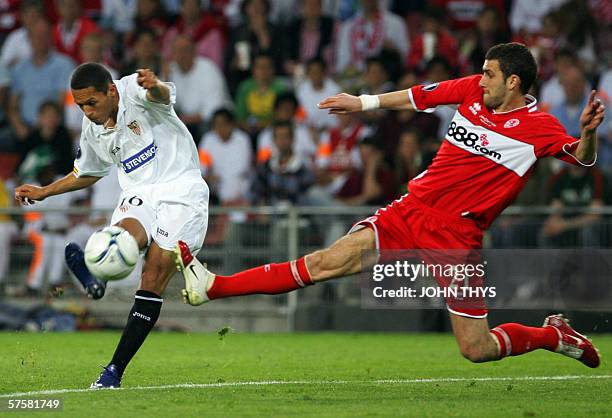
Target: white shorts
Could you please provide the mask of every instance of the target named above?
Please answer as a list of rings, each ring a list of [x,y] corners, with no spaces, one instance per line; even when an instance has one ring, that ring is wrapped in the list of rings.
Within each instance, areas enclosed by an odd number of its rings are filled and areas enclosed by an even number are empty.
[[[178,240],[185,241],[194,255],[201,249],[207,229],[209,189],[204,180],[193,180],[189,179],[142,186],[131,190],[122,192],[117,207],[114,211],[111,220],[111,226],[127,218],[134,218],[142,224],[147,234],[149,246],[154,240],[160,248],[172,251]]]

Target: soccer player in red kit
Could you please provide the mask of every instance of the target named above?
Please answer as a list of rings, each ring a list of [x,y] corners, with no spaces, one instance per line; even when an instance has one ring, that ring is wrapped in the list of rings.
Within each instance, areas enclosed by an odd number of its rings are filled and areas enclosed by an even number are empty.
[[[228,276],[214,275],[193,258],[184,244],[178,243],[175,252],[178,267],[184,274],[187,286],[182,295],[189,304],[196,305],[215,299],[257,293],[278,294],[330,279],[357,273],[362,269],[362,250],[426,249],[439,250],[476,250],[482,247],[483,233],[495,219],[518,195],[540,158],[554,157],[572,164],[591,165],[595,162],[597,145],[596,130],[603,120],[604,108],[593,91],[580,119],[581,139],[570,137],[555,117],[538,111],[536,99],[527,94],[536,77],[537,66],[531,53],[522,44],[510,43],[493,46],[487,53],[481,74],[374,96],[340,94],[323,100],[318,107],[334,113],[348,113],[378,109],[410,109],[426,112],[440,105],[458,105],[444,141],[429,168],[409,182],[409,193],[354,226],[348,234],[329,247],[291,262],[270,264]],[[472,362],[484,362],[522,354],[540,348],[575,358],[590,367],[598,367],[600,360],[598,352],[588,339],[571,328],[561,315],[548,316],[541,327],[530,327],[508,322],[490,330],[485,306],[467,307],[454,304],[447,299],[451,322],[461,353]]]

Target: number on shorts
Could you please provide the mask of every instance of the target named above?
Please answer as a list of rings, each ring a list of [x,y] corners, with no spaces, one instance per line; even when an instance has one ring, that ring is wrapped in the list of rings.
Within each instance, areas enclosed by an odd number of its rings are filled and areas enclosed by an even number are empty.
[[[120,204],[120,206],[123,206],[127,200],[128,203],[133,206],[140,206],[143,204],[143,200],[137,196],[133,196],[129,198],[123,198]]]

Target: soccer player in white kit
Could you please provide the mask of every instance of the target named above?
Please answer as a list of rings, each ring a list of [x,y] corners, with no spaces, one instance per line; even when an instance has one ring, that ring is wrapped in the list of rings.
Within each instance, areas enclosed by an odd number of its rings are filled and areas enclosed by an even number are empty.
[[[76,68],[71,77],[71,89],[76,103],[84,113],[81,137],[73,172],[45,187],[24,184],[15,190],[16,199],[23,203],[42,200],[47,197],[87,187],[107,175],[113,165],[119,166],[118,177],[122,192],[117,207],[112,215],[111,224],[124,228],[135,238],[141,250],[147,250],[139,289],[122,336],[111,361],[91,388],[119,387],[124,370],[146,338],[159,316],[163,300],[161,296],[176,269],[172,251],[178,240],[185,241],[193,252],[198,252],[203,243],[207,227],[209,190],[200,173],[197,149],[190,133],[175,113],[173,106],[176,97],[174,84],[161,82],[151,70],[144,69],[118,80],[113,80],[109,72],[99,64],[85,63]],[[84,264],[82,250],[75,244],[69,244],[66,249],[66,262],[92,298],[97,299],[104,295],[104,283],[91,275]]]

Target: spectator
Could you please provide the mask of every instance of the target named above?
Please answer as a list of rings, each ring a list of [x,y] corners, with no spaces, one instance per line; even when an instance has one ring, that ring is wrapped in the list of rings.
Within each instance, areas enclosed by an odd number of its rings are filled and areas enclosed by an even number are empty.
[[[299,205],[305,200],[307,191],[315,181],[314,173],[304,159],[293,152],[294,133],[291,123],[281,121],[273,124],[273,131],[275,150],[270,159],[257,166],[255,181],[252,186],[252,204],[276,205]]]
[[[560,26],[564,36],[567,41],[567,46],[572,48],[583,63],[585,69],[589,74],[596,71],[599,63],[597,59],[597,53],[595,44],[597,25],[595,20],[591,14],[586,1],[580,0],[570,0],[562,5],[559,10]]]
[[[440,124],[440,119],[435,113],[419,112],[412,110],[398,110],[400,111],[388,112],[378,125],[376,136],[380,142],[384,145],[385,155],[385,160],[391,163],[395,161],[396,150],[400,141],[400,134],[405,131],[409,131],[414,130],[419,132],[420,146],[426,155],[436,152],[443,137],[439,137],[438,133]],[[416,84],[416,77],[411,73],[407,73],[399,81],[397,88],[401,90],[409,88]]]
[[[38,114],[37,125],[28,136],[24,144],[24,159],[27,154],[33,150],[39,149],[38,153],[48,153],[51,159],[54,171],[60,175],[65,175],[71,172],[73,168],[74,155],[71,137],[68,131],[62,123],[62,108],[57,102],[47,101],[40,106]]]
[[[469,1],[461,0],[433,0],[433,4],[438,7],[442,8],[445,12],[450,29],[457,32],[467,31],[473,28],[477,25],[478,18],[483,9],[487,6],[492,6],[496,8],[500,16],[501,29],[507,30],[504,0],[473,0]]]
[[[110,73],[113,79],[117,79],[119,75],[117,71],[110,64],[110,59],[111,50],[106,48],[104,35],[99,32],[91,32],[82,39],[80,46],[80,56],[84,62],[95,62],[103,64]],[[68,129],[72,137],[76,139],[80,135],[83,119],[83,113],[79,107],[75,103],[71,93],[66,94],[64,106],[64,119],[65,125]]]
[[[515,214],[517,215],[500,216],[493,224],[490,230],[491,242],[493,248],[538,248],[540,240],[538,236],[544,220],[541,215],[529,214]],[[552,175],[553,161],[549,159],[544,159],[539,161],[525,186],[514,201],[513,205],[527,208],[537,206],[543,206],[548,204],[547,197],[549,183]]]
[[[244,0],[203,0],[202,4],[206,7],[213,10],[215,13],[223,15],[228,22],[229,26],[233,28],[237,27],[241,22],[242,17],[241,14],[241,6]]]
[[[601,62],[608,63],[608,66],[612,64],[612,5],[609,0],[589,0],[587,4],[596,24],[596,28],[594,30],[596,36],[595,43],[598,48],[598,61]]]
[[[184,35],[178,35],[174,41],[173,60],[169,67],[168,79],[175,83],[177,91],[177,101],[175,107],[177,113],[189,130],[197,144],[201,137],[204,124],[208,122],[215,110],[228,105],[229,98],[224,77],[218,68],[210,59],[202,57],[196,55],[195,46],[192,40]]]
[[[538,71],[539,79],[546,81],[550,79],[554,74],[556,57],[558,52],[563,49],[569,47],[566,36],[562,32],[560,13],[557,11],[553,11],[544,16],[543,20],[542,31],[535,36],[525,39],[524,43],[530,47],[538,64]],[[524,41],[522,40],[515,37],[515,40]]]
[[[365,205],[380,205],[388,203],[395,198],[396,191],[395,180],[393,171],[388,167],[384,160],[384,153],[381,144],[373,137],[366,137],[359,144],[359,150],[362,163],[362,169],[353,171],[343,186],[335,196],[346,205],[356,206]]]
[[[314,59],[320,59],[326,64],[331,63],[333,51],[332,48],[335,26],[334,20],[331,17],[322,15],[322,0],[302,0],[301,16],[295,19],[287,28],[287,44],[286,48],[288,55],[285,65],[285,71],[289,74],[295,76],[300,75],[295,71],[296,65],[304,65]]]
[[[10,73],[4,65],[0,64],[0,152],[16,152],[18,147],[18,142],[15,138],[9,123],[5,109],[7,109],[10,91],[9,91],[11,82]]]
[[[31,58],[22,62],[15,67],[12,75],[13,83],[8,112],[8,117],[19,139],[25,139],[36,120],[39,107],[44,101],[51,100],[63,103],[68,86],[68,81],[74,66],[72,59],[51,50],[50,28],[47,22],[39,20],[34,25],[31,35],[32,48],[33,54]]]
[[[128,44],[134,43],[133,42],[134,35],[143,29],[150,29],[155,33],[158,40],[164,39],[163,38],[169,25],[168,24],[167,15],[161,0],[138,0],[137,4],[136,13],[133,19],[133,27],[132,32],[128,34],[127,39]]]
[[[138,69],[145,68],[151,69],[156,74],[161,74],[162,70],[161,61],[156,36],[152,30],[148,29],[143,29],[134,35],[134,44],[132,50],[133,54],[121,70],[121,77],[135,73]]]
[[[612,97],[612,68],[608,68],[608,70],[602,74],[599,83],[598,92],[600,96],[606,103],[608,123],[604,122],[604,129],[600,130],[600,136],[598,158],[598,162],[602,168],[608,175],[611,180],[612,178]]]
[[[223,53],[226,35],[227,35],[227,23],[225,18],[221,15],[208,12],[203,12],[199,0],[183,0],[181,7],[181,14],[175,24],[171,27],[167,31],[163,41],[163,54],[164,58],[168,59],[172,58],[174,41],[177,35],[184,35],[190,37],[194,42],[197,55],[207,58],[213,61],[219,69],[223,69]]]
[[[466,38],[462,43],[462,60],[465,66],[463,72],[469,74],[480,72],[487,51],[493,46],[500,43],[505,43],[511,41],[508,32],[504,30],[499,9],[494,6],[485,6],[479,14],[475,27],[469,31]],[[452,60],[448,63],[452,65]]]
[[[441,57],[435,57],[427,64],[425,76],[425,82],[427,84],[440,82],[452,78],[453,70],[445,59]],[[438,106],[433,113],[433,115],[437,116],[440,122],[439,125],[437,138],[441,141],[442,139],[446,137],[446,132],[456,110],[453,106]]]
[[[366,61],[366,70],[363,79],[364,83],[359,92],[359,94],[366,94],[375,95],[387,93],[392,90],[394,86],[390,79],[389,69],[382,57],[369,57]],[[365,112],[360,115],[360,116],[364,121],[372,126],[374,126],[384,117],[387,112],[383,110],[375,110],[377,111]]]
[[[264,54],[256,56],[253,63],[252,78],[245,80],[239,85],[236,97],[236,115],[239,126],[253,138],[255,138],[261,130],[270,125],[272,121],[274,103],[277,95],[286,89],[285,85],[275,76],[273,59],[268,55]]]
[[[324,61],[320,58],[315,58],[307,62],[306,69],[306,79],[297,88],[296,95],[305,112],[307,126],[319,132],[332,127],[336,125],[336,120],[334,116],[323,110],[318,109],[318,103],[325,98],[338,93],[342,90],[331,78],[325,76],[326,68]]]
[[[374,95],[383,94],[392,90],[394,86],[390,78],[389,69],[382,56],[368,57],[366,63],[366,69],[363,78],[364,84],[359,94],[369,94]]]
[[[581,128],[580,127],[580,117],[582,109],[585,107],[589,97],[588,85],[584,75],[580,69],[576,67],[571,67],[560,75],[560,82],[563,88],[565,94],[565,98],[561,104],[556,106],[551,109],[551,114],[555,116],[564,127],[568,134],[577,138],[580,137]]]
[[[314,204],[319,205],[328,204],[344,186],[351,173],[361,169],[362,163],[359,151],[359,143],[372,133],[371,129],[361,122],[355,115],[347,114],[337,114],[338,124],[326,134],[322,136],[319,146],[316,162],[317,172],[317,183],[320,187]]]
[[[274,103],[274,114],[273,118],[274,122],[289,122],[292,126],[294,140],[293,143],[293,153],[305,159],[306,163],[310,163],[314,161],[317,149],[312,133],[305,125],[298,120],[299,108],[299,104],[295,96],[292,92],[285,92],[278,95]],[[257,146],[258,153],[257,160],[260,163],[264,162],[270,158],[276,151],[273,136],[273,127],[268,127],[261,132],[258,137]]]
[[[67,55],[77,62],[82,62],[81,52],[80,49],[83,38],[90,33],[98,31],[97,25],[90,19],[82,15],[81,4],[80,0],[58,0],[59,21],[53,26],[53,43],[57,51]]]
[[[273,24],[268,20],[270,9],[270,4],[268,0],[244,0],[240,7],[243,18],[243,23],[231,31],[225,59],[225,67],[231,91],[235,91],[237,86],[248,77],[249,71],[255,64],[255,58],[263,54],[270,56],[274,71],[278,74],[283,74],[284,51],[283,46],[283,36],[281,28]]]
[[[9,215],[0,213],[0,246],[3,250],[0,253],[0,298],[4,293],[4,284],[7,278],[9,272],[11,252],[11,247],[10,242],[12,237],[16,231],[16,226]],[[4,179],[0,178],[0,209],[9,209],[13,200],[10,192]]]
[[[139,0],[102,0],[102,14],[101,23],[102,27],[120,35],[126,34],[134,29],[134,21],[138,6]]]
[[[409,181],[425,170],[431,160],[431,156],[425,156],[421,149],[421,145],[424,141],[421,139],[419,131],[414,129],[410,130],[404,130],[399,137],[399,142],[395,152],[395,159],[394,163],[395,173],[395,183],[398,187],[397,196],[401,196],[407,193],[407,185]]]
[[[98,32],[92,32],[84,36],[80,44],[80,49],[79,54],[83,62],[94,62],[103,64],[110,73],[114,80],[119,77],[119,72],[111,66],[110,55],[110,50],[106,49],[105,39],[102,33]],[[148,67],[140,67],[144,69]]]
[[[551,214],[542,227],[543,244],[547,246],[559,247],[592,246],[599,246],[604,243],[605,228],[601,226],[602,215],[591,213],[583,213],[583,208],[600,208],[606,203],[604,191],[606,190],[605,178],[597,168],[591,167],[569,166],[558,173],[551,181],[549,189],[550,205],[555,209],[575,209],[575,211]]]
[[[558,9],[566,0],[541,0],[537,1],[529,0],[513,0],[509,18],[509,22],[512,33],[524,39],[525,38],[537,35],[542,31],[542,26],[543,18],[550,12]]]
[[[236,127],[234,116],[229,110],[223,108],[216,111],[212,118],[212,129],[202,137],[199,147],[199,154],[203,175],[210,186],[212,194],[218,198],[222,205],[237,205],[246,204],[252,175],[252,148],[248,135]]]
[[[408,32],[404,22],[400,17],[385,10],[381,10],[378,0],[362,0],[363,9],[360,14],[344,23],[340,28],[338,45],[336,49],[336,71],[340,73],[345,72],[359,71],[364,70],[367,58],[378,55],[385,48],[393,49],[402,57],[408,56],[409,48]]]
[[[428,62],[435,56],[442,56],[453,66],[457,66],[458,62],[458,47],[456,39],[444,26],[444,14],[442,10],[434,7],[430,7],[424,12],[422,32],[414,40],[411,46],[409,55],[407,58],[407,65],[408,69],[423,73]]]
[[[66,242],[66,235],[71,225],[69,218],[65,211],[71,207],[71,203],[76,199],[82,197],[84,191],[80,191],[52,196],[36,204],[25,217],[26,221],[24,229],[28,239],[34,246],[34,252],[27,279],[26,291],[29,295],[40,295],[46,277],[48,285],[57,285],[64,279],[64,249]],[[57,177],[52,165],[47,165],[40,168],[36,176],[38,184],[45,186],[54,181]],[[32,211],[36,209],[52,209],[62,209],[63,210],[42,213]]]
[[[21,4],[21,1],[17,0],[6,0],[0,3],[0,45],[4,41],[9,33],[19,27],[19,13]]]
[[[562,104],[565,98],[565,94],[560,81],[560,75],[565,73],[569,69],[575,67],[579,67],[580,63],[576,56],[570,49],[562,48],[555,53],[554,60],[555,71],[552,76],[547,81],[543,83],[540,93],[540,104],[545,111],[547,111]]]
[[[36,21],[43,19],[44,13],[44,8],[41,0],[26,0],[22,2],[20,9],[20,18],[22,26],[12,31],[5,40],[2,46],[2,50],[0,54],[0,64],[5,66],[10,69],[22,61],[31,57],[32,51],[30,40],[30,34]]]

